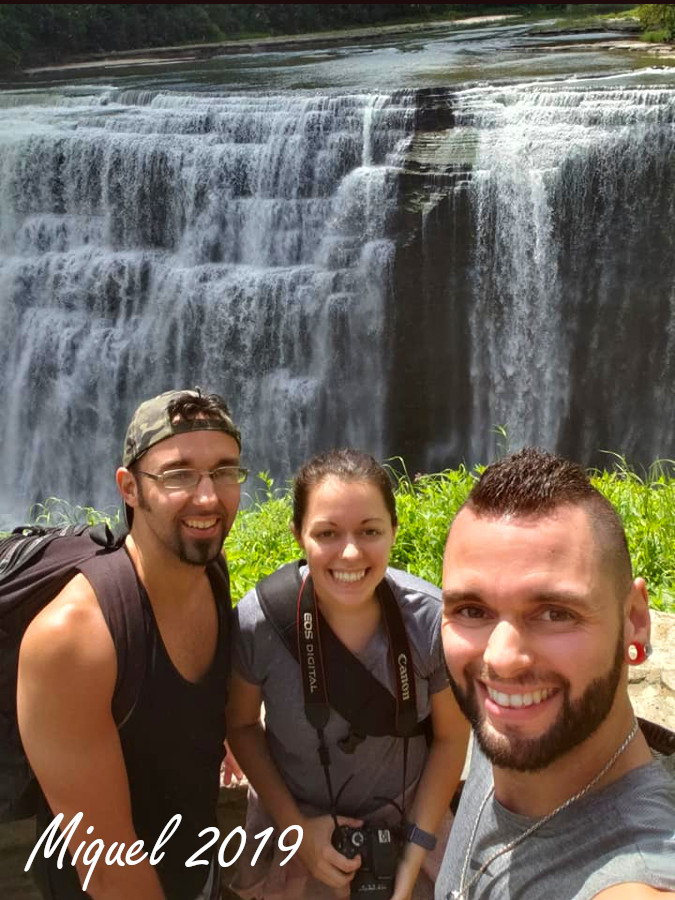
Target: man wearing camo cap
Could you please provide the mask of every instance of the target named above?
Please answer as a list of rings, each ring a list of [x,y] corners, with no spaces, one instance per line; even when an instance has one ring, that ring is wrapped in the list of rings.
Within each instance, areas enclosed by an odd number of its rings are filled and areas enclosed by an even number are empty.
[[[231,605],[221,549],[234,520],[247,471],[240,466],[241,436],[222,397],[195,390],[166,392],[139,405],[128,427],[117,481],[130,530],[122,547],[104,556],[113,563],[113,575],[101,586],[93,575],[79,573],[31,623],[22,643],[19,671],[19,720],[24,747],[45,796],[43,813],[38,815],[38,836],[62,812],[61,830],[70,837],[64,866],[58,867],[58,853],[37,855],[38,879],[43,895],[51,900],[100,900],[214,900],[219,894],[218,863],[208,851],[201,854],[202,864],[185,864],[206,842],[201,830],[214,826],[225,726],[226,683],[229,669],[228,628]],[[131,711],[125,711],[122,722],[115,712],[120,683],[132,665],[139,669],[138,688]],[[123,864],[127,850],[115,852],[115,844],[129,848],[139,840],[148,855],[171,820],[179,822],[154,857],[137,852],[133,861]],[[118,606],[109,601],[110,583],[126,565],[133,587]],[[106,851],[94,868],[82,845],[87,845],[100,838]],[[144,650],[142,667],[134,655],[139,631]],[[68,833],[66,826],[81,812],[81,822]]]

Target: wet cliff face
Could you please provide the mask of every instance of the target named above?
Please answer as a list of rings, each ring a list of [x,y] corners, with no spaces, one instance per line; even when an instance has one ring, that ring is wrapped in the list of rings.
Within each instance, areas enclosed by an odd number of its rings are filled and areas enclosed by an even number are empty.
[[[449,95],[428,93],[422,102],[426,110],[408,150],[400,183],[393,350],[390,359],[390,427],[412,468],[435,468],[464,461],[488,460],[495,451],[494,425],[506,425],[513,448],[530,442],[557,449],[588,464],[607,465],[606,449],[645,464],[672,452],[674,401],[674,256],[675,174],[672,166],[675,95],[670,89],[629,89],[531,85],[500,88],[475,88]]]
[[[421,91],[414,135],[407,151],[400,179],[395,226],[396,249],[390,323],[391,341],[388,362],[388,442],[405,461],[409,472],[439,470],[467,454],[466,437],[470,429],[473,391],[470,370],[471,247],[474,228],[469,193],[472,154],[463,153],[457,144],[453,97],[446,91]]]

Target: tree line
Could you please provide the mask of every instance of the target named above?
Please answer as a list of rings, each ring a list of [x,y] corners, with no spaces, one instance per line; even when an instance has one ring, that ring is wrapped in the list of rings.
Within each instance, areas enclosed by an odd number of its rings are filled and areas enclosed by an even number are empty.
[[[566,4],[500,4],[493,6],[478,4],[449,5],[432,3],[413,4],[99,4],[0,4],[0,66],[8,68],[39,64],[57,64],[78,56],[187,43],[214,42],[252,36],[268,36],[383,24],[398,21],[481,15],[491,12],[516,12],[529,14],[566,9]]]
[[[637,15],[646,29],[653,29],[662,33],[661,37],[667,41],[675,41],[675,4],[642,4],[637,7],[635,11]]]

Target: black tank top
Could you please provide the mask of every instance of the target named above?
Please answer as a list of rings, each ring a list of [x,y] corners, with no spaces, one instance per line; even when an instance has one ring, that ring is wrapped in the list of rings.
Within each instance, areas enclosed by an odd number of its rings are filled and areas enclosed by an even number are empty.
[[[218,620],[218,641],[211,667],[198,683],[185,680],[172,664],[161,637],[147,594],[139,581],[139,595],[132,600],[142,604],[147,654],[145,674],[134,710],[119,732],[129,783],[135,831],[149,853],[170,819],[179,812],[182,818],[179,826],[161,850],[165,855],[156,868],[167,900],[193,900],[204,886],[210,868],[201,864],[186,869],[185,862],[210,838],[197,836],[204,828],[215,826],[220,764],[224,751],[227,680],[229,672],[229,611],[224,602],[217,602]],[[45,896],[60,900],[82,900],[88,896],[82,892],[75,869],[69,862],[60,871],[56,866],[57,854],[48,859],[42,858],[36,876]],[[116,617],[106,615],[105,596],[97,596],[117,648],[120,639]],[[45,803],[38,813],[36,834],[41,835],[53,817]],[[208,859],[210,852],[198,855],[200,859]],[[104,852],[98,866],[103,865]]]

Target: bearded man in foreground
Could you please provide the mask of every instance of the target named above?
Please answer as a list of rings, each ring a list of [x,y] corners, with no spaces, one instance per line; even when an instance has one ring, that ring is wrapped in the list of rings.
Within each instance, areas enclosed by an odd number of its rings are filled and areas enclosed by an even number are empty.
[[[650,624],[646,586],[642,578],[633,579],[625,534],[615,509],[590,483],[583,468],[543,451],[526,449],[487,468],[452,524],[445,551],[443,579],[444,611],[442,626],[444,652],[458,702],[475,729],[472,764],[436,887],[435,900],[662,900],[675,897],[675,782],[660,760],[655,758],[635,717],[628,695],[628,665],[642,663],[649,653]]]

